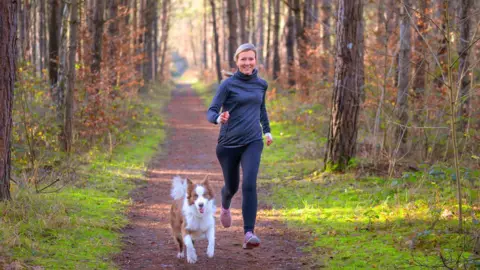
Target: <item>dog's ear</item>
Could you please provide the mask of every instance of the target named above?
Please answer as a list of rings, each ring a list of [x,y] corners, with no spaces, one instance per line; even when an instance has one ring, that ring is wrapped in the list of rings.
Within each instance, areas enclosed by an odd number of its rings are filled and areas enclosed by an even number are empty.
[[[202,185],[206,188],[209,195],[209,197],[210,199],[214,197],[214,192],[211,185],[210,184],[209,179],[209,175],[207,174],[204,179],[202,183]]]
[[[193,182],[188,178],[186,179],[187,183],[187,198],[190,198],[192,192],[194,187]]]
[[[204,184],[208,184],[209,182],[208,183],[209,177],[208,173],[207,176],[206,174],[202,182]]]

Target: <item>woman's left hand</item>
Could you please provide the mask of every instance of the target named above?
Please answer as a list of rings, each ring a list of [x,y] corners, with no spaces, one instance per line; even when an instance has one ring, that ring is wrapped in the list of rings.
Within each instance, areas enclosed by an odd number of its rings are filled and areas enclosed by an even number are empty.
[[[271,134],[272,133],[267,133],[265,134],[266,140],[267,147],[268,146],[270,146],[273,142],[273,138]]]

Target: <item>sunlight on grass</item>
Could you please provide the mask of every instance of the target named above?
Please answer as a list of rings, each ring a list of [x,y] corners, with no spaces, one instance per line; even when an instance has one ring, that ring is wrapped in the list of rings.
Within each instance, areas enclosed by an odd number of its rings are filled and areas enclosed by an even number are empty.
[[[455,207],[455,189],[448,183],[425,179],[421,180],[422,175],[389,180],[376,177],[356,179],[354,175],[337,175],[326,173],[319,173],[322,167],[321,161],[304,158],[298,154],[298,141],[309,137],[301,129],[290,123],[273,122],[272,127],[275,143],[263,152],[260,184],[266,188],[269,196],[263,199],[274,208],[264,212],[264,216],[274,219],[280,216],[291,226],[309,231],[312,236],[310,245],[305,249],[319,265],[331,269],[396,269],[400,268],[423,269],[441,265],[439,250],[446,256],[459,256],[467,269],[474,269],[475,260],[470,251],[472,247],[468,236],[456,232],[457,221],[454,216],[442,217],[441,212]],[[471,206],[465,206],[466,231],[474,230],[477,226],[474,217],[480,214],[478,207],[474,210]]]

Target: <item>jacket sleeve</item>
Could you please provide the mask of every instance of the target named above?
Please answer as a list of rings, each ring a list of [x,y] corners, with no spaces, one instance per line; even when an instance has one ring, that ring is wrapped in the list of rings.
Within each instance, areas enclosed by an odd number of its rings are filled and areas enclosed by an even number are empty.
[[[216,120],[220,114],[220,111],[228,95],[227,79],[221,83],[217,89],[216,93],[207,112],[207,120],[213,124],[217,124]]]
[[[268,87],[268,85],[265,81],[265,90],[263,95],[263,99],[260,110],[260,122],[262,126],[263,132],[264,134],[269,133],[271,132],[270,128],[268,116],[266,108],[266,101],[265,103],[266,98],[266,94]]]

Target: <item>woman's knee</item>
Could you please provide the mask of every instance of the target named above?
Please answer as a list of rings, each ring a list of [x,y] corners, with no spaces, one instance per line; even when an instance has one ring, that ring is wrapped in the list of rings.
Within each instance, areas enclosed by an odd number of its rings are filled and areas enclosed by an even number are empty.
[[[255,181],[245,181],[242,186],[242,192],[245,193],[252,193],[256,192],[256,185]]]

